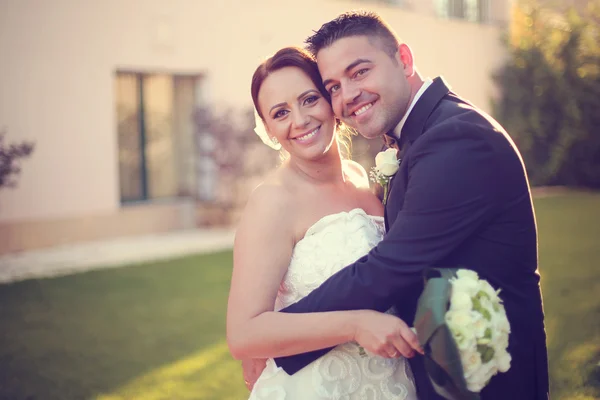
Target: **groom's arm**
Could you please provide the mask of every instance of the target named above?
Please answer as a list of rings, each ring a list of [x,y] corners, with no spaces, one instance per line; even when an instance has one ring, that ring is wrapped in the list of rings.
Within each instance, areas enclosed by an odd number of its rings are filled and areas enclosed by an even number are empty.
[[[306,297],[281,311],[291,313],[300,313],[342,310],[370,309],[384,312],[397,303],[409,305],[399,310],[399,316],[406,320],[411,319],[422,286],[423,270],[448,256],[469,236],[492,216],[499,193],[498,188],[503,187],[500,159],[505,159],[478,131],[471,134],[457,131],[455,135],[441,132],[439,137],[432,131],[413,145],[408,167],[409,180],[402,209],[386,236],[370,253],[337,273]],[[294,373],[330,350],[324,350],[276,359],[276,363],[289,373]]]

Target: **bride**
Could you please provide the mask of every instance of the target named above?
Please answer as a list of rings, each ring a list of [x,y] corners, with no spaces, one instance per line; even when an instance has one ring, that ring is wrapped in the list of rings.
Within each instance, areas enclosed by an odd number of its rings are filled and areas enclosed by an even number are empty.
[[[363,167],[341,157],[339,125],[334,116],[314,59],[300,48],[284,48],[259,66],[253,76],[251,90],[255,108],[265,129],[257,131],[265,143],[276,150],[283,149],[287,155],[286,160],[251,195],[237,230],[234,248],[234,264],[227,316],[227,340],[232,355],[238,359],[267,359],[265,368],[252,389],[250,399],[416,399],[415,387],[406,357],[412,357],[419,345],[407,324],[393,315],[367,310],[298,314],[281,313],[277,311],[301,299],[343,267],[368,253],[383,237],[383,207],[378,198],[370,192],[368,179]],[[336,347],[308,366],[291,376],[277,366],[273,358]]]

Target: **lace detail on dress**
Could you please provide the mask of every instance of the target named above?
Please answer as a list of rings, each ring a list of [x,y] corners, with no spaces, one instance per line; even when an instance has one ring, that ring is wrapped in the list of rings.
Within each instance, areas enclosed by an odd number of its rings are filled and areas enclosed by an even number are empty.
[[[276,303],[275,310],[279,310],[294,303],[307,295],[331,276],[349,264],[363,256],[380,241],[385,232],[383,217],[368,216],[363,209],[358,209],[325,216],[319,220],[308,229],[304,237],[296,245],[293,251],[290,265],[280,287]]]
[[[268,360],[266,368],[251,393],[250,400],[315,400],[326,399],[345,400],[374,399],[382,400],[401,399],[412,400],[416,399],[414,381],[406,359],[387,359],[376,356],[361,357],[358,346],[354,343],[347,343],[339,346],[292,376],[276,366],[273,360]],[[369,216],[362,208],[325,216],[310,227],[306,233],[305,237],[296,244],[289,267],[280,287],[274,310],[279,310],[303,298],[338,271],[365,255],[382,239],[385,232],[383,217]]]

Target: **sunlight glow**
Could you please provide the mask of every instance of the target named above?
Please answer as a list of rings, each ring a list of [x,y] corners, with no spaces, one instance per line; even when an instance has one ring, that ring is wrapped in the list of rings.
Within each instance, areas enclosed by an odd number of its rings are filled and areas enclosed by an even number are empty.
[[[239,399],[250,394],[244,386],[240,363],[230,357],[226,342],[220,342],[189,357],[153,370],[146,374],[136,378],[113,392],[100,395],[95,400],[126,400],[133,399],[156,400],[176,399],[180,400],[189,399],[224,399]]]

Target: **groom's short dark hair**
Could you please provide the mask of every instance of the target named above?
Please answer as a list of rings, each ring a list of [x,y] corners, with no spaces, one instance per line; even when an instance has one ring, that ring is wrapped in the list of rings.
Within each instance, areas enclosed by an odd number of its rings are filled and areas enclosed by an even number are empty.
[[[352,11],[341,14],[336,18],[322,25],[321,28],[305,40],[308,50],[316,56],[320,50],[329,46],[339,39],[356,36],[366,36],[371,40],[375,40],[390,57],[393,57],[397,51],[400,43],[397,36],[390,27],[378,14],[368,11]]]

